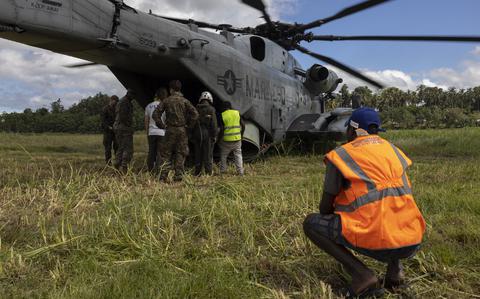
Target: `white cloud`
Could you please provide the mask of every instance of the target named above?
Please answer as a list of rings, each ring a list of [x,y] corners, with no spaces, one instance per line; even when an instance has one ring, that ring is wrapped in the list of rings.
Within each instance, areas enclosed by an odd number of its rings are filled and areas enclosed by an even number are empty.
[[[388,87],[396,87],[403,90],[414,90],[421,84],[431,87],[438,87],[444,89],[452,87],[463,89],[480,86],[480,61],[464,61],[457,69],[447,68],[439,68],[420,74],[409,74],[399,70],[380,70],[376,71],[364,69],[360,71],[371,78],[383,84]],[[328,66],[334,70],[340,77],[344,79],[344,83],[348,85],[350,90],[360,86],[365,86],[366,83],[344,72],[332,67]],[[373,89],[370,85],[369,87]]]
[[[472,51],[471,54],[478,56],[480,56],[480,46],[476,46]]]
[[[432,82],[430,79],[426,78],[427,79],[422,79],[420,83],[421,84],[428,87],[436,87],[440,88],[444,90],[446,90],[450,87],[448,86],[439,84],[439,83]]]
[[[381,71],[375,71],[377,72],[367,71],[366,75],[371,77],[373,79],[381,81],[384,85],[389,86],[394,86],[406,90],[411,89],[415,89],[416,83],[412,77],[412,76],[401,71],[397,70],[385,70]]]
[[[448,68],[441,68],[435,69],[429,72],[429,77],[431,77],[432,81],[440,85],[451,87],[462,88],[467,88],[476,86],[480,86],[480,61],[464,61],[461,66],[459,70]]]
[[[49,103],[60,98],[67,107],[81,99],[100,92],[120,95],[125,92],[124,88],[106,67],[101,66],[73,69],[65,68],[64,66],[83,62],[78,59],[0,39],[0,91],[1,95],[0,104],[5,111],[22,110],[27,107],[37,108],[42,107],[48,107]],[[261,13],[237,1],[227,0],[167,0],[163,1],[151,0],[125,0],[126,3],[143,11],[153,10],[156,14],[168,16],[191,18],[214,23],[228,23],[238,26],[253,26],[264,21],[260,19]],[[269,12],[275,21],[287,12],[294,13],[297,0],[266,0]]]
[[[100,92],[111,94],[122,94],[124,89],[115,77],[109,71],[106,67],[101,66],[78,69],[71,69],[64,66],[81,62],[81,60],[18,44],[4,40],[0,40],[0,85],[2,96],[1,104],[12,109],[22,109],[26,107],[38,108],[46,106],[53,101],[60,98],[66,107],[81,99]]]
[[[8,107],[4,107],[0,106],[0,115],[2,115],[4,113],[20,112],[22,111],[19,109],[12,109]],[[0,120],[1,122],[1,118]]]
[[[156,14],[160,15],[194,19],[219,24],[231,24],[237,26],[254,26],[264,21],[258,17],[262,16],[260,12],[243,4],[239,1],[235,0],[166,0],[162,1],[154,0],[127,0],[124,2],[143,11],[147,11],[150,9]],[[267,9],[273,20],[278,20],[283,15],[294,13],[298,0],[267,0],[265,2]]]
[[[419,83],[411,75],[399,70],[383,70],[375,71],[364,69],[358,71],[360,71],[367,76],[376,81],[381,83],[385,86],[390,87],[396,87],[403,90],[414,90]],[[327,66],[328,68],[332,68],[344,81],[343,83],[348,84],[350,91],[360,86],[364,86],[368,84],[340,70],[333,67]],[[367,85],[372,89],[375,88],[369,85]]]

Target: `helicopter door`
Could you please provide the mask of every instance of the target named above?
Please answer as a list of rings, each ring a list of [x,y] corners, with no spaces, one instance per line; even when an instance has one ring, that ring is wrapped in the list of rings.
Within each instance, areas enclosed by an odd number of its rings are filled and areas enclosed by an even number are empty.
[[[285,125],[285,114],[282,108],[281,107],[273,106],[271,110],[271,127],[272,131],[278,130],[280,129],[284,129]]]

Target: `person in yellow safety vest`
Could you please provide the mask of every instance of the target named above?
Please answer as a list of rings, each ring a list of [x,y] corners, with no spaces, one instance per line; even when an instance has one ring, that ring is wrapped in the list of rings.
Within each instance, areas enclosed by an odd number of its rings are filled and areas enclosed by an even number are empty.
[[[239,111],[232,109],[232,104],[229,102],[224,102],[224,110],[221,115],[222,117],[219,142],[220,152],[220,173],[222,174],[226,172],[227,168],[227,159],[229,154],[233,152],[235,165],[238,175],[243,176],[244,174],[242,151],[241,147],[242,143],[242,137],[245,127]]]
[[[405,172],[412,162],[403,152],[394,145],[378,136],[378,132],[383,131],[378,113],[370,108],[361,108],[354,111],[346,124],[347,128],[348,143],[343,145],[328,153],[325,158],[326,170],[323,195],[320,204],[320,212],[308,215],[303,224],[305,234],[313,243],[340,262],[351,275],[352,281],[344,295],[355,298],[378,297],[384,294],[385,288],[393,291],[405,285],[403,267],[400,259],[412,257],[420,247],[425,229],[425,222],[414,200],[410,182]],[[374,272],[353,255],[348,248],[387,264],[387,269],[382,287]]]

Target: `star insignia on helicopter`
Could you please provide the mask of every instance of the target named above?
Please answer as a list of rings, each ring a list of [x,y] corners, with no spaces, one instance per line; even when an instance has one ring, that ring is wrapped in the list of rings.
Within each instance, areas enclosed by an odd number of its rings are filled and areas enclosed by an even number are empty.
[[[231,95],[235,94],[237,88],[241,88],[242,86],[243,80],[241,79],[237,79],[236,76],[233,71],[229,70],[227,70],[223,76],[218,76],[217,79],[217,84],[223,86],[227,94]]]

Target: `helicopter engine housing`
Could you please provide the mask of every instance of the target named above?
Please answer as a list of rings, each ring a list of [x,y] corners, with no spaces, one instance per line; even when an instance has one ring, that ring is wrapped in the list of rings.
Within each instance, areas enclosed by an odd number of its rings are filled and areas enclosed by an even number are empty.
[[[253,123],[251,121],[245,120],[245,128],[244,133],[242,137],[242,150],[245,162],[251,161],[255,159],[258,155],[260,151],[261,144],[260,135],[260,131],[258,127]]]
[[[305,86],[312,94],[317,95],[324,93],[328,94],[336,90],[338,85],[343,82],[343,79],[339,78],[337,74],[331,70],[325,67],[318,64],[316,64],[306,71],[306,80],[304,83]]]

